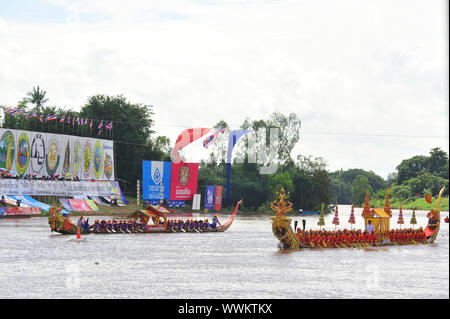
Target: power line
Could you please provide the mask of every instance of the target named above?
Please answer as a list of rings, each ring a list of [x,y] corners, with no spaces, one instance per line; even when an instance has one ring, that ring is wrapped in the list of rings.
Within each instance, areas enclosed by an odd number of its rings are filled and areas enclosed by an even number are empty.
[[[356,136],[377,137],[391,137],[412,138],[444,138],[448,139],[450,137],[448,136],[436,136],[414,135],[407,135],[385,134],[378,134],[356,133],[349,133],[329,132],[301,132],[301,134],[310,135],[337,135],[352,136]]]

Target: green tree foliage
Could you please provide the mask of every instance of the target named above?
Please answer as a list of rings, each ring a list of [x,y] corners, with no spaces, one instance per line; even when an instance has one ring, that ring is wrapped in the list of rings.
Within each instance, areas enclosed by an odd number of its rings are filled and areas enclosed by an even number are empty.
[[[407,200],[405,199],[412,197],[412,192],[411,188],[407,185],[395,185],[391,187],[390,195],[391,197],[401,201]],[[385,193],[384,191],[383,198],[385,198]]]
[[[170,141],[164,137],[156,138],[156,141],[152,139],[153,130],[152,107],[148,105],[138,104],[127,101],[125,97],[120,95],[116,96],[97,95],[89,98],[88,101],[81,110],[80,115],[87,118],[103,119],[114,123],[114,133],[113,137],[115,144],[115,160],[116,178],[125,182],[124,187],[126,191],[132,192],[136,187],[136,183],[137,179],[142,179],[142,160],[170,160],[169,154],[166,151]],[[165,146],[165,150],[160,149],[161,143]]]
[[[276,174],[274,174],[268,175],[267,182],[268,199],[269,198],[275,198],[276,196],[276,192],[280,191],[283,186],[286,192],[288,192],[292,193],[294,190],[294,185],[292,181],[291,177],[288,171],[284,171]]]
[[[380,176],[371,171],[366,171],[362,169],[350,169],[343,171],[345,170],[336,171],[330,174],[331,180],[332,190],[335,201],[342,204],[352,204],[352,186],[357,176],[361,175],[366,177],[371,188],[375,192],[385,189],[387,185],[386,181]]]
[[[319,210],[322,203],[330,203],[333,199],[331,191],[331,180],[328,172],[326,169],[326,163],[324,159],[319,157],[305,156],[299,155],[296,162],[290,161],[286,163],[284,167],[289,170],[294,187],[294,189],[291,194],[291,197],[294,207],[300,208],[304,210]]]
[[[439,148],[434,148],[430,150],[430,155],[428,156],[418,155],[408,159],[403,160],[396,168],[397,170],[397,184],[402,184],[409,179],[417,177],[422,174],[427,172],[433,175],[438,176],[445,179],[449,179],[448,170],[449,166],[449,161],[448,154]]]
[[[357,175],[352,184],[352,201],[356,204],[354,205],[359,205],[363,204],[365,200],[365,196],[367,191],[372,192],[372,189],[366,176],[362,175]]]
[[[413,196],[418,193],[422,194],[426,193],[435,194],[439,193],[440,189],[444,186],[446,186],[446,191],[448,194],[448,179],[445,179],[439,176],[433,175],[427,172],[423,172],[423,173],[404,182],[404,185],[409,188],[411,192],[409,196]]]
[[[422,155],[418,155],[408,159],[404,160],[396,167],[397,171],[397,184],[401,184],[405,181],[411,178],[416,177],[422,172],[426,172],[428,168],[428,158]]]

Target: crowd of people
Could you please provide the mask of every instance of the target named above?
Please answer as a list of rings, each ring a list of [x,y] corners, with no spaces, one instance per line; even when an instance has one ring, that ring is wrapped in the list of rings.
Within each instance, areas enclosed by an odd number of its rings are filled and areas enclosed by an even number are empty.
[[[57,175],[50,176],[46,175],[38,177],[37,176],[36,174],[15,175],[14,176],[10,174],[0,174],[0,179],[15,179],[20,180],[18,179],[27,180],[35,180],[56,181],[80,181],[79,177],[75,176],[71,176],[69,177]]]
[[[305,231],[297,229],[296,237],[303,243],[308,246],[317,247],[357,247],[373,245],[378,241],[378,237],[375,233],[371,234],[366,231],[362,232],[361,230],[347,230],[347,229],[335,231],[321,230],[313,230]]]
[[[361,247],[378,245],[380,242],[378,235],[374,232],[371,233],[367,231],[355,230],[349,230],[347,229],[334,231],[322,230],[314,230],[304,231],[300,229],[297,229],[296,236],[300,242],[308,246],[315,247]],[[397,244],[408,244],[423,243],[427,240],[425,234],[422,228],[416,230],[410,229],[397,229],[389,231],[389,238],[392,243]]]
[[[406,229],[400,229],[390,230],[389,234],[389,238],[392,243],[401,244],[406,244],[425,243],[427,239],[422,227],[419,227],[421,228],[415,230],[410,228]]]

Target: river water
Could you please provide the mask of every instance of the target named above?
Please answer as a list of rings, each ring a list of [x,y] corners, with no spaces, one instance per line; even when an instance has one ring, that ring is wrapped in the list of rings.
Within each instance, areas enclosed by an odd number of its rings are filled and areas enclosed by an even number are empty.
[[[82,235],[81,239],[71,236],[51,233],[45,217],[26,219],[0,219],[0,298],[158,298],[205,299],[216,298],[249,299],[344,298],[449,298],[449,224],[442,223],[438,238],[433,245],[311,250],[307,249],[293,252],[280,251],[271,230],[271,222],[268,216],[259,216],[239,212],[231,228],[224,233],[128,234],[106,235],[98,234]],[[351,228],[347,222],[351,206],[339,206],[340,228]],[[308,228],[317,228],[318,216],[294,217],[301,224],[301,219],[306,219]],[[417,211],[418,226],[425,226],[427,221],[425,211]],[[354,209],[358,228],[362,227],[361,209]],[[326,215],[326,228],[333,229],[333,215]],[[409,227],[411,211],[404,210],[405,227]],[[398,211],[394,209],[391,225],[396,226]],[[223,215],[219,218],[224,222],[228,216]]]

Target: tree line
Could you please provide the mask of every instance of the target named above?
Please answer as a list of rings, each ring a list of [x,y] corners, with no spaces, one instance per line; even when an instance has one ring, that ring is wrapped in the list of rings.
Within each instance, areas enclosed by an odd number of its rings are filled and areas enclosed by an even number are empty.
[[[419,155],[414,156],[408,159],[402,160],[393,173],[389,174],[386,180],[370,171],[365,171],[361,169],[352,169],[336,171],[331,173],[332,184],[333,192],[338,202],[344,204],[348,204],[363,205],[366,192],[369,191],[371,195],[371,199],[378,200],[385,198],[387,188],[390,188],[390,195],[392,199],[398,202],[402,202],[415,197],[421,197],[424,195],[436,195],[443,186],[446,186],[443,196],[448,196],[449,174],[449,158],[448,153],[437,147],[430,150],[429,156]]]

